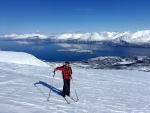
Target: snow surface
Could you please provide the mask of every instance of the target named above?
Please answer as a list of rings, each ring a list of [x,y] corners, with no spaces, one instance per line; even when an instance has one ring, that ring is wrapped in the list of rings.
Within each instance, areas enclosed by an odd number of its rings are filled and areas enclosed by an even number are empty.
[[[135,71],[123,70],[113,70],[91,69],[85,69],[73,66],[72,65],[73,73],[73,78],[78,95],[79,99],[78,103],[72,102],[71,104],[67,104],[63,98],[59,95],[62,88],[62,78],[60,70],[56,73],[53,85],[53,89],[51,93],[50,101],[47,101],[47,97],[49,93],[53,72],[54,67],[61,65],[57,63],[52,65],[49,67],[42,67],[30,65],[20,64],[5,62],[0,62],[0,113],[150,113],[150,73],[146,72]],[[75,94],[71,83],[71,95],[75,98]],[[17,59],[21,61],[22,63],[22,59]]]
[[[36,58],[30,54],[24,53],[25,52],[20,52],[6,51],[0,51],[0,62],[14,63],[21,64],[25,64],[39,66],[45,66],[43,67],[47,66],[48,68],[48,65],[44,62]]]

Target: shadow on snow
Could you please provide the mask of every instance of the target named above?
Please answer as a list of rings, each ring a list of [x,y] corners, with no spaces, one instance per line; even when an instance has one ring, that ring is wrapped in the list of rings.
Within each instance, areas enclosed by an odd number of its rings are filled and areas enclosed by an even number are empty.
[[[42,85],[48,88],[52,91],[58,95],[60,95],[61,97],[62,91],[46,83],[42,81],[38,81],[40,82],[37,82],[33,85],[36,87],[37,87],[40,92],[47,98],[47,97],[44,93],[37,85]]]

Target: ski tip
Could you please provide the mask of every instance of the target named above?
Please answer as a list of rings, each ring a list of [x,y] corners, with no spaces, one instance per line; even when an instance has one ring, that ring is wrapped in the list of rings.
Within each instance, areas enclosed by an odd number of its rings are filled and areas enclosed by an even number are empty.
[[[78,99],[76,102],[78,102],[80,100]]]

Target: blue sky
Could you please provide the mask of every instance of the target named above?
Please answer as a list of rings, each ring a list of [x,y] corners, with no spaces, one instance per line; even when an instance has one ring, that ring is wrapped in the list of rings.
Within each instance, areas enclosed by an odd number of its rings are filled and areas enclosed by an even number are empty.
[[[29,33],[38,31],[42,33],[48,34],[68,32],[90,32],[113,31],[130,31],[145,30],[150,29],[150,0],[0,0],[0,34],[4,34],[17,33],[19,34],[24,33]]]

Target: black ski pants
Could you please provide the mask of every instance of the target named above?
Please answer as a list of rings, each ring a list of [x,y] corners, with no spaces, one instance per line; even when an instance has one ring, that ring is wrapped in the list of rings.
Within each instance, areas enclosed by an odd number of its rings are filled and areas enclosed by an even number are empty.
[[[62,92],[64,96],[66,95],[70,96],[70,79],[63,79],[64,83],[63,88],[63,92]]]

